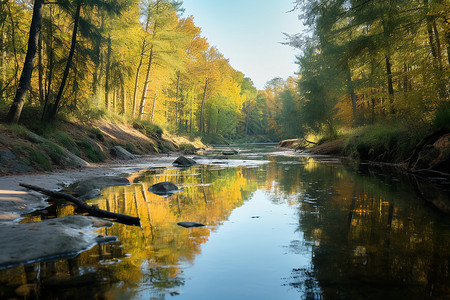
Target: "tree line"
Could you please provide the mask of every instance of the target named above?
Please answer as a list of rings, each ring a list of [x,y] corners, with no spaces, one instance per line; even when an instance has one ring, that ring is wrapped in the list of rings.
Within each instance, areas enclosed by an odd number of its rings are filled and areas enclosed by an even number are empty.
[[[250,119],[251,107],[257,96],[257,91],[250,79],[232,67],[227,59],[201,35],[201,29],[195,25],[193,16],[185,16],[181,1],[164,0],[57,0],[49,2],[42,0],[2,0],[0,12],[0,101],[4,110],[10,110],[5,120],[10,123],[18,123],[24,105],[37,108],[43,121],[53,121],[62,113],[88,114],[93,115],[107,113],[122,115],[129,120],[142,120],[154,123],[173,131],[192,134],[204,134],[228,136],[254,132]]]
[[[275,89],[269,87],[269,91],[275,91],[274,99],[279,117],[275,119],[273,129],[283,136],[301,136],[307,132],[321,133],[331,137],[336,136],[338,129],[362,126],[377,123],[394,123],[399,121],[417,126],[428,126],[442,110],[450,117],[449,97],[450,89],[450,2],[446,0],[416,0],[412,1],[390,0],[297,0],[295,10],[301,12],[300,16],[308,30],[300,34],[287,36],[287,44],[299,49],[301,53],[297,58],[300,73],[286,81],[275,79]],[[441,124],[450,122],[450,118],[442,118]]]

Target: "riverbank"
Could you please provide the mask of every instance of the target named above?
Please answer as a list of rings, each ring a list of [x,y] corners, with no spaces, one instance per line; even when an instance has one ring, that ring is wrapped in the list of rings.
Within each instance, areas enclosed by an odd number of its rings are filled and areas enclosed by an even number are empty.
[[[349,157],[355,160],[394,164],[411,172],[439,175],[450,178],[450,128],[446,127],[442,127],[437,129],[427,128],[407,128],[383,126],[376,125],[357,129],[350,133],[342,135],[334,139],[325,140],[316,144],[307,143],[304,139],[289,140],[280,142],[278,147],[285,147],[299,151],[304,151],[314,155],[332,155]]]
[[[53,171],[63,169],[79,168],[109,161],[131,160],[143,155],[156,154],[180,151],[185,152],[192,152],[196,149],[206,147],[199,139],[193,140],[164,133],[159,127],[147,122],[135,122],[131,124],[101,120],[95,120],[88,122],[77,121],[73,122],[63,121],[55,121],[55,123],[36,126],[31,125],[27,126],[10,125],[0,124],[0,173],[4,175]]]

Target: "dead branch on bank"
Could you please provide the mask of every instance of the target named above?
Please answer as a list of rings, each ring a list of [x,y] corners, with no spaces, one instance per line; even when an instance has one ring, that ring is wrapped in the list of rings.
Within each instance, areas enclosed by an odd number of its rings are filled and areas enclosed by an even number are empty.
[[[66,200],[74,204],[81,210],[87,213],[92,216],[100,217],[109,219],[123,224],[130,225],[140,226],[140,218],[112,212],[106,211],[94,206],[89,205],[85,202],[69,194],[58,192],[53,191],[39,187],[27,184],[21,183],[19,185],[26,188],[36,191],[51,197],[62,199]]]

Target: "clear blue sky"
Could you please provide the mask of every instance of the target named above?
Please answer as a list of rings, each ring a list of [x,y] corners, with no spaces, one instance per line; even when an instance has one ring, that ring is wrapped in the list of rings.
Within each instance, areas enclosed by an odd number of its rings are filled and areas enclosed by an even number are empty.
[[[290,34],[299,33],[302,29],[302,22],[297,19],[298,11],[287,13],[294,7],[293,0],[184,0],[185,16],[193,15],[195,24],[202,28],[202,36],[206,37],[211,45],[216,46],[223,55],[229,59],[233,68],[244,73],[247,77],[251,78],[258,89],[263,89],[266,82],[275,77],[286,78],[295,74],[298,68],[295,62],[295,56],[298,51],[280,43],[284,41],[283,32]]]

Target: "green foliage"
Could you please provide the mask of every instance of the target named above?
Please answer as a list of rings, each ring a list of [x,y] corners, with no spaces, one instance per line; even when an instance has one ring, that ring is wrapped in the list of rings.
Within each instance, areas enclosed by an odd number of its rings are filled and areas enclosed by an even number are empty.
[[[72,138],[71,138],[66,134],[62,132],[58,131],[54,133],[53,138],[55,142],[59,144],[64,146],[67,150],[78,156],[80,156],[81,153],[79,147],[78,149],[78,145],[74,142]]]
[[[106,158],[106,156],[97,145],[87,140],[82,140],[79,145],[84,154],[92,161],[95,162],[103,162]]]
[[[46,171],[51,171],[52,169],[51,163],[50,162],[46,155],[44,155],[41,151],[33,149],[33,150],[30,151],[29,156],[30,160],[34,163],[38,165],[43,169]]]
[[[134,128],[139,131],[145,135],[152,137],[155,137],[159,139],[161,138],[163,131],[159,126],[148,121],[135,121],[133,124],[133,128]]]
[[[180,151],[184,153],[185,154],[194,154],[196,150],[195,146],[194,146],[191,144],[180,144],[178,148],[178,151]]]
[[[436,112],[434,117],[433,124],[436,127],[444,127],[442,126],[450,127],[450,103],[446,103],[442,105],[441,105]]]
[[[137,149],[135,145],[131,143],[126,143],[125,148],[128,152],[135,154],[137,151]]]
[[[347,139],[344,146],[344,153],[351,156],[362,160],[383,161],[389,162],[394,161],[403,161],[409,158],[414,149],[424,135],[425,132],[397,124],[388,126],[384,125],[376,125],[364,127],[354,131]]]
[[[59,165],[63,165],[63,160],[65,156],[65,152],[63,148],[60,146],[50,141],[45,143],[42,146],[43,149],[55,164]]]
[[[90,137],[94,138],[102,142],[105,140],[103,132],[99,129],[97,128],[93,128],[91,131]]]
[[[88,108],[90,109],[80,110],[76,111],[75,114],[76,118],[82,122],[90,122],[96,120],[100,120],[106,116],[106,111],[102,109],[96,108]]]
[[[40,150],[24,144],[19,143],[12,146],[14,147],[10,150],[23,159],[23,162],[29,165],[33,165],[46,171],[51,171],[52,167],[50,162],[47,156]]]

